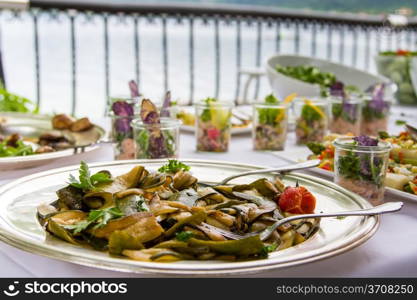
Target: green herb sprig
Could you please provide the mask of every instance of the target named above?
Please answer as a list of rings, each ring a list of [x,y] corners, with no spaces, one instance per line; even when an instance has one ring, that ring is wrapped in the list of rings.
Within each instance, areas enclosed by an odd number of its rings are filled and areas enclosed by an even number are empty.
[[[108,173],[102,172],[95,173],[94,175],[91,175],[88,165],[83,161],[81,161],[79,172],[79,178],[78,180],[71,174],[69,178],[69,184],[74,187],[81,189],[85,192],[90,191],[96,190],[98,185],[104,183],[109,183],[113,181],[110,177]]]
[[[88,216],[86,220],[77,223],[73,225],[65,225],[64,227],[69,230],[73,230],[73,234],[79,233],[85,230],[89,227],[94,224],[92,228],[94,230],[102,227],[106,225],[110,220],[122,217],[123,215],[122,211],[116,207],[110,207],[100,210],[94,210],[90,211]]]
[[[191,167],[179,161],[174,159],[175,160],[168,160],[168,164],[166,164],[158,169],[159,172],[164,173],[175,173],[181,170],[185,171],[189,171]]]
[[[263,258],[267,258],[269,254],[269,253],[273,252],[277,249],[278,245],[277,243],[274,243],[270,245],[265,245],[262,249],[260,255]]]

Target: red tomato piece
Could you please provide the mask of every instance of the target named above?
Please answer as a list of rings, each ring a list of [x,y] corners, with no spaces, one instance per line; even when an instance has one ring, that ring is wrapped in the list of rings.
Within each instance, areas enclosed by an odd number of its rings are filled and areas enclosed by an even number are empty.
[[[278,202],[279,206],[282,211],[294,214],[304,214],[313,213],[316,205],[316,200],[314,196],[304,187],[287,187],[281,195]]]

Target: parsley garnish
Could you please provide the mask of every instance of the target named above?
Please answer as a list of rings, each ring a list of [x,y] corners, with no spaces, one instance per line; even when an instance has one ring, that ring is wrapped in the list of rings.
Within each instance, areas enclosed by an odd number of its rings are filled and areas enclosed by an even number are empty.
[[[165,165],[159,168],[158,171],[162,173],[175,173],[181,170],[188,171],[190,170],[190,166],[186,165],[183,163],[179,161],[174,159],[175,160],[168,160],[168,164]]]
[[[90,171],[87,164],[83,161],[81,161],[81,164],[79,170],[79,178],[78,180],[71,174],[69,178],[70,184],[72,186],[83,190],[84,191],[90,191],[95,190],[97,185],[101,183],[108,183],[113,181],[107,173],[103,172],[99,172],[93,175],[90,174]]]
[[[262,249],[260,253],[260,256],[264,258],[267,258],[269,253],[272,252],[273,252],[277,249],[278,245],[277,243],[272,243],[274,244],[266,245],[262,248]]]
[[[176,235],[176,239],[180,241],[187,242],[192,236],[193,238],[193,233],[189,231],[180,231],[182,232],[177,232]]]
[[[64,226],[66,229],[73,230],[73,233],[79,233],[87,228],[94,223],[97,223],[91,229],[96,229],[100,228],[104,226],[112,219],[118,218],[123,216],[122,212],[119,208],[115,207],[106,208],[101,210],[91,210],[86,220],[84,220],[76,224],[72,225],[66,225]]]

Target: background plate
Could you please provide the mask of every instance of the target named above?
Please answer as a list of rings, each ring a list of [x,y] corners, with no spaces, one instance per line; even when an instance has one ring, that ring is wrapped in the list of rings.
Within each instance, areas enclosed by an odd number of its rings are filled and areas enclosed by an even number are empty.
[[[56,198],[55,191],[64,186],[70,173],[76,174],[79,166],[71,166],[31,175],[20,179],[0,187],[0,240],[26,251],[66,261],[94,267],[130,272],[144,272],[189,275],[220,275],[251,272],[258,272],[270,269],[287,267],[314,261],[335,255],[353,248],[364,242],[374,234],[379,224],[379,217],[349,217],[344,219],[328,218],[323,219],[321,223],[321,229],[309,240],[294,247],[270,254],[269,259],[235,262],[211,261],[184,261],[169,263],[142,262],[109,256],[108,254],[73,245],[46,234],[39,224],[36,218],[36,207],[43,202],[53,202]],[[367,208],[371,205],[362,198],[329,182],[306,175],[293,173],[285,176],[284,180],[286,184],[295,185],[296,181],[310,189],[317,199],[316,211],[331,212]],[[200,180],[215,182],[220,179],[236,173],[261,168],[256,166],[224,162],[192,160],[181,160],[191,166],[191,170]],[[144,160],[91,164],[90,169],[94,172],[105,169],[111,171],[113,175],[119,175],[126,172],[139,163],[154,170],[165,164],[166,160]],[[258,174],[234,180],[234,183],[246,183],[261,177]],[[264,177],[273,178],[269,175]]]
[[[19,113],[2,113],[0,115],[0,133],[5,132],[7,135],[17,131],[24,137],[37,138],[42,133],[51,129],[51,117],[46,115],[25,114]],[[74,155],[74,149],[67,149],[54,152],[33,155],[14,157],[0,157],[0,171],[3,171],[26,168],[39,166],[50,162],[54,160]],[[98,142],[105,136],[105,130],[95,124],[94,133],[98,138],[96,142]],[[88,152],[98,148],[98,144],[86,147],[85,147],[84,152]]]

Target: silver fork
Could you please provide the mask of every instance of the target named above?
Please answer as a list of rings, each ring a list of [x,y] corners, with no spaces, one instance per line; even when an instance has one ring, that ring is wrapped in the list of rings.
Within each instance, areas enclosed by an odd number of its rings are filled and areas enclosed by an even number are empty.
[[[304,169],[315,167],[319,165],[320,164],[320,160],[315,159],[317,160],[309,160],[305,162],[288,165],[279,167],[272,168],[268,168],[245,172],[230,176],[224,179],[220,182],[219,183],[215,183],[199,182],[199,184],[210,187],[212,186],[223,185],[230,181],[231,180],[240,177],[251,175],[260,174],[273,173],[286,172]]]
[[[227,231],[208,224],[203,222],[201,226],[214,231],[230,239],[237,240],[247,238],[253,236],[259,235],[261,240],[263,241],[269,238],[270,235],[280,226],[289,222],[301,219],[315,218],[334,217],[361,216],[369,216],[382,214],[395,212],[400,210],[403,206],[403,202],[389,202],[376,206],[372,208],[350,211],[337,212],[325,213],[318,213],[297,215],[284,218],[278,221],[264,229],[260,231],[243,234],[238,234]]]

